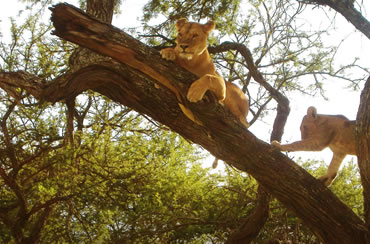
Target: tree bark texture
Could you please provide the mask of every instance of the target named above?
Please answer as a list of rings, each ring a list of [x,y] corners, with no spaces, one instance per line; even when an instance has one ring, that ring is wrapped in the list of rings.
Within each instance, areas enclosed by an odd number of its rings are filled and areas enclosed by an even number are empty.
[[[68,4],[58,4],[52,8],[52,18],[55,28],[55,35],[112,58],[83,68],[73,73],[62,76],[47,84],[37,78],[23,72],[0,74],[0,86],[11,94],[16,94],[16,88],[21,87],[40,100],[55,102],[73,97],[88,89],[96,91],[119,103],[127,106],[160,122],[186,138],[200,145],[217,157],[237,168],[250,174],[270,193],[301,218],[324,243],[366,243],[366,229],[363,221],[335,196],[330,190],[283,154],[266,143],[257,138],[240,124],[239,120],[217,103],[212,94],[207,94],[207,101],[196,103],[188,103],[185,97],[188,87],[197,77],[172,63],[162,60],[158,52],[110,25],[99,21]],[[195,124],[184,115],[178,106],[179,102],[190,109],[204,125],[202,126]],[[160,88],[155,88],[154,84],[158,84]]]
[[[361,178],[363,188],[364,204],[364,215],[368,231],[370,228],[370,75],[361,94],[360,104],[356,120],[356,148]]]
[[[113,18],[114,8],[117,1],[115,0],[88,0],[87,2],[86,11],[89,15],[93,16],[101,21],[105,23],[111,24]]]

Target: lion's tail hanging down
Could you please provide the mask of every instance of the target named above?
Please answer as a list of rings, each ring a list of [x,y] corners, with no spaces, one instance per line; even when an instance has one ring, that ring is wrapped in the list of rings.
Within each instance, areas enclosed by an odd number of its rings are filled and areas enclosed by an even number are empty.
[[[182,111],[188,118],[194,122],[199,125],[203,125],[203,124],[199,119],[195,117],[191,110],[183,105],[184,104],[179,103],[178,104]]]
[[[212,165],[213,170],[214,169],[217,168],[219,159],[216,157]]]

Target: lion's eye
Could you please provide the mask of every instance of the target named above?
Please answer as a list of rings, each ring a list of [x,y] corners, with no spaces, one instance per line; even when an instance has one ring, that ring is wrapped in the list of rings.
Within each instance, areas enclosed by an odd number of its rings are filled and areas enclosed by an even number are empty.
[[[198,36],[198,34],[193,34],[192,38],[197,38]]]

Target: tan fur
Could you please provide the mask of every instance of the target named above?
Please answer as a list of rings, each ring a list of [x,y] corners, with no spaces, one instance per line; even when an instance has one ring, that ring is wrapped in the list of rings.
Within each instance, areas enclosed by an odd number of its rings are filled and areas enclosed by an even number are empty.
[[[175,48],[166,48],[161,50],[162,57],[167,60],[171,60],[201,78],[193,82],[188,91],[187,98],[190,102],[197,102],[203,99],[205,92],[209,90],[216,94],[217,99],[225,105],[240,121],[245,127],[249,126],[246,120],[246,118],[249,108],[248,101],[244,94],[237,86],[230,83],[225,83],[224,79],[217,73],[214,65],[207,49],[207,40],[209,33],[216,27],[213,21],[203,24],[189,22],[185,19],[179,19],[176,24],[176,28],[178,33],[177,38],[177,44]]]
[[[327,171],[326,175],[320,177],[320,180],[324,182],[326,186],[330,185],[336,176],[341,163],[347,154],[352,155],[356,155],[355,146],[355,121],[351,121],[341,115],[327,115],[317,114],[316,107],[309,107],[307,111],[307,115],[304,116],[300,127],[302,140],[290,144],[282,145],[278,141],[273,141],[271,144],[283,151],[320,151],[327,147],[329,147],[333,153],[333,157]]]

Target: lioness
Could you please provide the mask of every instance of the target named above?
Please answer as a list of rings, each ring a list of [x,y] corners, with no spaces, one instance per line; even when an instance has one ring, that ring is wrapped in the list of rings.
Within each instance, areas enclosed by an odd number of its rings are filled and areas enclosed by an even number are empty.
[[[188,91],[187,98],[190,102],[197,102],[201,100],[208,89],[216,95],[219,102],[222,102],[240,121],[245,127],[249,127],[246,118],[249,108],[248,100],[243,92],[235,85],[229,82],[225,83],[224,79],[217,73],[214,65],[207,49],[207,40],[209,33],[215,28],[215,24],[212,20],[205,24],[190,22],[186,19],[179,19],[176,24],[176,28],[178,33],[176,40],[177,44],[175,48],[166,48],[161,50],[162,58],[173,61],[201,78],[193,82]]]
[[[312,106],[308,108],[307,113],[303,119],[300,127],[302,140],[290,144],[282,145],[277,141],[273,141],[271,144],[283,151],[320,151],[327,147],[329,147],[333,153],[333,157],[327,171],[326,175],[320,177],[319,179],[324,182],[325,185],[329,186],[335,178],[341,163],[347,154],[354,155],[356,154],[355,147],[355,121],[351,121],[342,115],[327,115],[317,114],[316,108]]]

